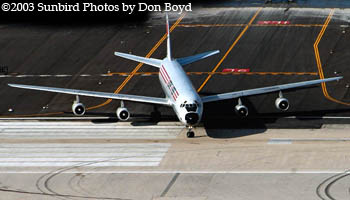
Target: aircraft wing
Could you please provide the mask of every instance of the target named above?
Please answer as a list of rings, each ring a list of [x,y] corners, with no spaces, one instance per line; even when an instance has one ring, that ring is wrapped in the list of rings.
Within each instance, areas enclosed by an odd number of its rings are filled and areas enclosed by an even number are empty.
[[[300,82],[287,84],[273,86],[265,87],[261,88],[251,89],[240,91],[225,93],[214,95],[206,96],[202,97],[202,99],[203,103],[216,101],[228,99],[236,98],[261,94],[269,93],[273,92],[278,91],[295,88],[303,87],[320,83],[325,82],[333,81],[342,79],[344,77],[334,77],[332,78],[322,79],[307,81]]]
[[[126,59],[132,60],[138,62],[144,63],[148,65],[154,66],[155,67],[160,68],[161,64],[161,60],[152,58],[149,58],[137,56],[130,54],[123,53],[117,52],[113,53],[117,56],[122,57]]]
[[[183,66],[184,65],[186,65],[197,61],[208,57],[216,54],[220,52],[219,50],[214,50],[216,51],[211,51],[195,55],[187,57],[181,58],[176,59],[179,64]]]
[[[19,88],[27,89],[44,91],[60,93],[75,95],[84,96],[96,97],[103,98],[112,99],[123,100],[147,103],[165,105],[171,105],[169,101],[168,100],[164,98],[160,98],[143,96],[120,94],[101,92],[91,91],[81,90],[62,88],[49,87],[41,86],[28,85],[16,84],[8,84],[9,86]]]

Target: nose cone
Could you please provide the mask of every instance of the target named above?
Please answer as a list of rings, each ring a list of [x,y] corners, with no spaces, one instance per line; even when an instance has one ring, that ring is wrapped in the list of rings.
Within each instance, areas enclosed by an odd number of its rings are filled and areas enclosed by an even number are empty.
[[[185,115],[185,119],[188,124],[193,125],[197,123],[198,123],[199,117],[197,113],[188,113]]]

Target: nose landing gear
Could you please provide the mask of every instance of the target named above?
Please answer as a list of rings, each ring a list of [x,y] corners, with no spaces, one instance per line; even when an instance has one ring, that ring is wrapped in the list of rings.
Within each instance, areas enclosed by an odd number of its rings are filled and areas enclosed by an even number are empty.
[[[193,131],[192,132],[193,127],[191,126],[187,127],[189,128],[187,134],[187,138],[193,138],[195,135]]]

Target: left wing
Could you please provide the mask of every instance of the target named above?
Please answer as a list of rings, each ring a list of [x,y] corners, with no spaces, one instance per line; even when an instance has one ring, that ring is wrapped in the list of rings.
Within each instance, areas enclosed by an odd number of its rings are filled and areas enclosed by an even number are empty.
[[[221,94],[206,96],[202,97],[202,99],[203,103],[216,101],[221,100],[236,98],[242,97],[245,96],[249,96],[268,93],[278,91],[295,88],[308,86],[325,82],[333,81],[342,79],[344,77],[334,77],[332,78],[322,79],[307,81],[300,82],[287,84],[273,86],[260,88],[246,90],[234,92],[225,93]]]
[[[144,63],[148,65],[154,66],[155,67],[160,68],[161,64],[161,60],[152,58],[149,58],[137,56],[130,54],[129,54],[118,52],[113,53],[117,56],[127,59],[132,60],[138,62]]]
[[[120,94],[101,92],[91,91],[81,90],[62,88],[49,87],[39,86],[30,85],[12,84],[8,84],[9,86],[19,88],[27,89],[44,91],[60,93],[75,95],[95,97],[112,99],[123,100],[139,102],[155,104],[166,105],[171,105],[170,101],[167,100],[169,99],[164,98],[160,98],[143,96]]]

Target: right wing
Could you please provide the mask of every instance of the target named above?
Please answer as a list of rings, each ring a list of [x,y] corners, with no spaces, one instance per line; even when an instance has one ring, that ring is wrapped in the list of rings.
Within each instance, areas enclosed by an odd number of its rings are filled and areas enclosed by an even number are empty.
[[[27,89],[44,91],[60,93],[75,95],[95,97],[112,99],[123,100],[147,103],[165,105],[169,106],[171,105],[170,101],[167,100],[169,99],[152,97],[134,95],[120,94],[101,92],[91,91],[81,90],[62,88],[49,87],[39,86],[30,85],[14,84],[8,84],[9,86],[19,88]]]
[[[195,55],[187,57],[181,58],[176,59],[179,64],[183,66],[184,65],[186,65],[197,61],[208,57],[216,54],[220,52],[219,50],[214,50],[216,51],[211,51]]]
[[[214,95],[206,96],[202,97],[202,99],[203,103],[216,101],[228,99],[237,98],[245,96],[249,96],[268,93],[278,91],[295,88],[308,86],[325,82],[339,80],[343,78],[341,77],[334,77],[332,78],[322,79],[307,81],[300,82],[287,84],[272,86],[260,88],[251,89],[240,91],[226,93]]]
[[[113,53],[117,56],[122,57],[126,59],[132,60],[138,62],[144,63],[148,65],[154,66],[155,67],[160,68],[161,64],[161,60],[152,58],[147,58],[133,55],[124,53],[117,52]]]

